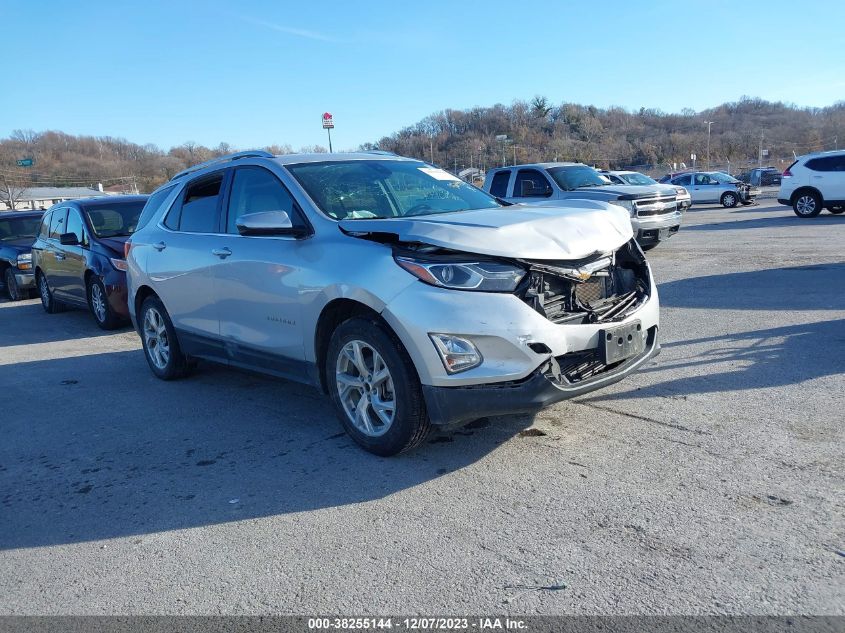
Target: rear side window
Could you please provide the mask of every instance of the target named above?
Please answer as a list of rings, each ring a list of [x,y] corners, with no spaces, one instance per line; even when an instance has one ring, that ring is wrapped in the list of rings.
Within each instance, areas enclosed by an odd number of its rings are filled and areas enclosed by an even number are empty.
[[[176,185],[172,185],[164,188],[152,194],[145,205],[138,220],[136,231],[144,227],[156,214],[161,208],[168,197],[172,192]]]
[[[816,158],[807,161],[805,167],[814,171],[828,172],[835,171],[845,171],[845,155],[841,156],[828,156]]]
[[[50,227],[49,237],[52,239],[58,239],[61,234],[65,232],[66,219],[67,215],[67,208],[61,208],[53,211]]]
[[[243,167],[236,169],[232,182],[228,208],[226,233],[237,234],[237,220],[243,215],[250,213],[273,211],[283,211],[287,213],[295,227],[304,227],[298,208],[291,195],[281,182],[269,171],[260,167]]]
[[[691,175],[684,175],[671,180],[672,184],[683,186],[687,186],[691,184]]]
[[[490,189],[490,194],[497,197],[502,198],[507,196],[507,189],[510,176],[510,170],[495,172]]]
[[[207,233],[216,233],[219,229],[219,203],[224,174],[222,172],[209,177],[204,177],[190,183],[186,186],[180,205],[174,205],[167,217],[165,224],[168,228],[184,232]]]

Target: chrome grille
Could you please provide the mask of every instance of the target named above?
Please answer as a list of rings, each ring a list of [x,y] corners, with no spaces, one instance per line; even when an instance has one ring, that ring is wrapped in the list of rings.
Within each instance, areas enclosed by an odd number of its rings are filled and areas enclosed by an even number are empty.
[[[677,201],[675,197],[664,197],[660,198],[650,198],[639,200],[634,200],[638,217],[644,217],[674,213],[677,211]]]

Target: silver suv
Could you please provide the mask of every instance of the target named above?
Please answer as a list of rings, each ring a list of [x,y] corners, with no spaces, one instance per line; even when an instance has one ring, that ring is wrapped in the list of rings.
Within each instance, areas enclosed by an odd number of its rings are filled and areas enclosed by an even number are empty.
[[[151,195],[127,249],[130,311],[152,372],[164,381],[183,375],[197,357],[312,384],[328,393],[346,430],[364,449],[386,456],[419,445],[433,426],[448,430],[484,416],[532,411],[620,380],[658,352],[658,296],[647,262],[633,238],[628,216],[621,208],[594,201],[573,201],[556,208],[507,205],[439,168],[386,153],[275,156],[259,151],[238,153],[182,172]]]

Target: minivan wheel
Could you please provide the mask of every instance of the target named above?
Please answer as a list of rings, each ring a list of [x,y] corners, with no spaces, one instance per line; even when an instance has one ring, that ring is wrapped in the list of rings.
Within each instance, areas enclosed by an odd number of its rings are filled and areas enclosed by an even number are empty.
[[[182,353],[171,321],[168,314],[161,301],[156,296],[151,296],[143,301],[139,317],[142,344],[148,363],[153,373],[162,380],[170,380],[183,376],[187,368],[187,360]]]
[[[88,303],[93,316],[97,324],[101,329],[110,330],[117,328],[120,324],[120,320],[114,313],[109,304],[105,288],[102,282],[98,279],[92,277],[88,283]]]
[[[4,282],[7,295],[10,301],[19,301],[22,297],[14,274],[11,268],[6,268],[4,276]]]
[[[368,451],[381,456],[391,456],[410,449],[424,441],[431,428],[424,404],[420,382],[411,360],[399,341],[379,323],[362,318],[354,318],[346,321],[335,329],[330,342],[324,369],[326,382],[338,416],[345,429],[355,442]]]
[[[45,274],[39,271],[37,275],[37,280],[38,290],[42,305],[45,311],[49,314],[54,314],[62,310],[62,306],[54,297]]]
[[[730,192],[725,192],[722,196],[720,200],[721,204],[726,208],[732,208],[738,205],[739,200],[738,195]]]
[[[812,192],[805,192],[796,197],[793,203],[793,210],[796,215],[803,218],[811,218],[819,215],[822,209],[821,200],[819,196]]]

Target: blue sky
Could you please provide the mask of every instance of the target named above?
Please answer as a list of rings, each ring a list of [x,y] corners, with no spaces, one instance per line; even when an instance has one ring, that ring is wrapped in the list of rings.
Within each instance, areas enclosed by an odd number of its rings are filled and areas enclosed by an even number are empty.
[[[80,0],[0,0],[3,29],[3,95],[0,99],[0,137],[17,128],[124,137],[138,143],[154,143],[166,149],[189,140],[211,146],[223,141],[239,148],[287,143],[295,147],[327,143],[319,115],[328,110],[335,116],[334,148],[345,149],[378,139],[441,109],[500,104],[544,94],[553,101],[678,111],[686,106],[698,110],[747,95],[811,106],[824,106],[845,98],[845,39],[841,35],[845,6],[840,0],[746,2],[714,0],[567,2],[388,1],[298,2],[256,0],[239,2]]]

